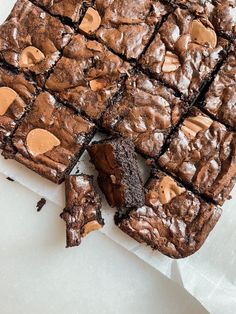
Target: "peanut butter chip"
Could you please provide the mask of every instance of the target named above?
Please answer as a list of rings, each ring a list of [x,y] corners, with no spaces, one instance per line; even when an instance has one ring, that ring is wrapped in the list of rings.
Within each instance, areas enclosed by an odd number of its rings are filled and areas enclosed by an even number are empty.
[[[197,134],[198,132],[203,131],[204,131],[210,128],[210,127],[213,122],[214,121],[209,118],[204,116],[198,116],[194,117],[190,117],[186,119],[185,120],[181,129],[188,138],[194,138]]]
[[[103,81],[99,80],[94,79],[96,80],[91,80],[89,84],[90,84],[90,86],[91,90],[96,92],[97,91],[102,90],[106,85],[107,84]]]
[[[43,129],[34,129],[28,133],[27,137],[26,142],[28,149],[28,150],[33,156],[37,156],[45,153],[51,150],[55,147],[60,145],[60,141],[58,138],[48,131]]]
[[[23,50],[20,56],[19,63],[20,67],[23,68],[27,68],[31,67],[45,59],[45,55],[38,49],[36,47],[30,46]]]
[[[13,89],[6,87],[0,87],[0,116],[2,116],[6,113],[8,109],[11,105],[16,99],[17,98],[17,94]]]
[[[88,222],[84,227],[84,230],[82,236],[83,237],[84,237],[88,234],[93,231],[99,230],[101,227],[101,225],[96,221],[90,221],[92,222]]]
[[[172,72],[177,70],[180,66],[180,63],[177,55],[176,55],[171,52],[167,51],[165,57],[164,62],[162,66],[162,71],[166,73]]]
[[[88,8],[84,17],[79,27],[79,29],[88,34],[91,33],[95,32],[99,27],[101,23],[101,18],[98,12],[92,8]]]
[[[208,23],[209,26],[205,26],[200,20],[194,20],[191,25],[190,33],[192,41],[200,45],[209,47],[214,48],[217,46],[217,36],[215,32],[210,26],[210,23]]]
[[[185,192],[185,189],[178,186],[176,182],[171,178],[167,176],[165,176],[161,181],[159,187],[159,197],[160,201],[163,205],[168,203],[175,197]]]

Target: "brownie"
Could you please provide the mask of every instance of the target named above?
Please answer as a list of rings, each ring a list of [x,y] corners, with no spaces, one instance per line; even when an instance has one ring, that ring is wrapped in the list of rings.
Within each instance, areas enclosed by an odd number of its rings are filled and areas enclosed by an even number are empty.
[[[143,206],[144,202],[144,193],[137,162],[132,140],[120,138],[115,138],[92,143],[88,148],[88,151],[92,162],[98,171],[98,182],[101,189],[105,195],[110,206],[113,207],[118,207],[118,209],[125,209],[134,207]]]
[[[86,175],[83,174],[79,175],[73,175],[67,176],[65,181],[66,199],[66,207],[60,217],[66,222],[66,239],[67,247],[71,247],[78,246],[81,242],[81,238],[85,236],[89,233],[96,230],[100,229],[104,224],[101,214],[100,210],[102,205],[101,200],[99,196],[95,191],[93,183],[93,177]]]
[[[0,27],[0,59],[1,59],[20,70],[36,75],[40,84],[43,84],[44,80],[44,76],[51,68],[60,57],[60,51],[70,40],[72,33],[71,28],[62,24],[59,20],[46,13],[38,7],[27,0],[18,0],[7,20]]]
[[[138,58],[150,40],[155,29],[155,26],[160,24],[163,18],[167,13],[167,7],[158,1],[145,0],[141,1],[125,0],[95,0],[95,9],[89,8],[84,17],[79,27],[81,31],[85,32],[87,34],[95,34],[98,39],[105,44],[115,52],[124,55],[127,59]]]
[[[11,147],[8,146],[2,154],[7,158],[14,159],[46,178],[56,183],[61,183],[65,177],[70,171],[83,151],[84,145],[88,143],[94,130],[94,125],[75,113],[71,110],[57,102],[48,92],[42,92],[36,99],[29,112],[21,122],[14,134],[11,141]]]
[[[226,127],[218,122],[214,121],[197,109],[193,108],[189,116],[185,119],[178,132],[174,134],[168,150],[159,158],[159,164],[163,167],[170,173],[178,177],[191,186],[199,193],[203,194],[218,204],[223,205],[224,201],[229,198],[230,193],[236,181],[236,136],[234,133],[227,131]]]
[[[214,205],[205,201],[200,197],[194,194],[179,184],[172,178],[157,170],[147,184],[145,196],[146,197],[145,206],[137,209],[130,212],[128,216],[123,219],[117,221],[119,228],[136,240],[141,243],[145,243],[153,248],[170,257],[175,258],[184,258],[196,252],[203,244],[211,231],[214,227],[221,215],[222,210]]]
[[[29,107],[33,100],[36,93],[36,88],[32,81],[28,80],[21,74],[16,74],[2,67],[0,63],[0,148],[5,142],[6,138],[10,136],[14,130],[19,121]]]
[[[127,79],[124,94],[120,101],[119,101],[109,108],[103,117],[102,122],[104,128],[111,132],[131,139],[135,145],[136,149],[142,154],[148,157],[156,157],[159,153],[167,137],[170,133],[172,129],[180,119],[182,114],[187,107],[180,99],[175,96],[172,90],[168,89],[156,81],[149,78],[143,74],[137,74],[131,76]]]
[[[212,11],[214,7],[213,2],[215,0],[166,0],[169,2],[173,5],[175,6],[179,6],[183,8],[187,9],[192,12],[199,15],[211,14]]]
[[[108,104],[108,100],[118,92],[122,81],[126,76],[130,65],[109,51],[101,44],[95,41],[87,40],[83,35],[75,35],[68,46],[64,49],[63,56],[58,62],[46,83],[46,88],[52,92],[56,97],[84,114],[88,117],[95,120],[99,119],[106,108]]]
[[[211,23],[205,18],[197,18],[186,10],[178,9],[168,17],[163,24],[143,57],[141,58],[140,62],[143,67],[168,85],[182,94],[187,100],[192,101],[199,93],[202,87],[211,77],[211,75],[219,62],[221,61],[228,43],[227,40],[217,37],[216,33]]]
[[[78,22],[80,18],[81,12],[83,8],[83,4],[91,5],[92,1],[88,0],[82,1],[84,0],[32,0],[35,4],[40,6],[46,10],[53,15],[59,16],[63,18],[68,18],[73,22]]]
[[[231,53],[218,73],[210,87],[205,97],[204,101],[205,109],[212,115],[222,122],[236,129],[236,76],[236,53]]]

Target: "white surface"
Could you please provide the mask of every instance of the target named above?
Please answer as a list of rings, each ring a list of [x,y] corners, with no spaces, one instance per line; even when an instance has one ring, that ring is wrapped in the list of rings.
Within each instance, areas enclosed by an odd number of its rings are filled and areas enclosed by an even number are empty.
[[[0,273],[0,314],[7,314],[95,314],[154,314],[158,313],[165,314],[179,314],[183,313],[200,314],[208,313],[182,289],[136,257],[100,233],[93,233],[84,240],[78,249],[64,249],[65,235],[65,227],[63,221],[59,218],[60,208],[49,201],[39,214],[36,210],[36,206],[39,196],[16,183],[7,181],[4,176],[0,174],[0,228],[1,232],[0,251],[1,262]]]

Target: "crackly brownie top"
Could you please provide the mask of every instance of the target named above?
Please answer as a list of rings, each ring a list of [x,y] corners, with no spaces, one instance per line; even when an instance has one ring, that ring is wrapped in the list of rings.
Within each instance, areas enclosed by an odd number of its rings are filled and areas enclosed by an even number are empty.
[[[160,151],[168,134],[169,134],[172,128],[179,120],[184,110],[184,103],[172,93],[173,92],[154,80],[149,79],[145,74],[136,74],[129,77],[126,82],[125,91],[124,95],[120,101],[109,108],[103,118],[103,127],[125,137],[131,138],[139,152],[150,157],[155,157]]]
[[[174,258],[182,258],[190,255],[196,252],[202,245],[220,217],[221,213],[221,209],[205,202],[199,197],[195,195],[181,186],[174,180],[170,177],[158,171],[150,180],[146,188],[146,205],[130,213],[129,217],[125,219],[118,224],[121,229],[139,242],[145,242],[153,248],[158,250],[164,254]]]
[[[117,138],[115,139],[109,139],[98,142],[94,142],[87,148],[92,161],[99,173],[98,178],[98,182],[107,199],[110,207],[127,208],[144,205],[144,195],[143,188],[133,144],[129,139]]]
[[[67,247],[79,245],[81,241],[81,237],[85,236],[89,233],[96,230],[100,229],[104,223],[100,213],[101,205],[101,200],[99,196],[95,191],[93,184],[93,178],[87,175],[71,175],[66,177],[65,183],[66,193],[66,207],[60,217],[65,220],[67,227]]]
[[[89,118],[98,119],[106,108],[108,99],[110,99],[119,89],[121,81],[125,77],[130,66],[120,58],[109,51],[101,44],[95,41],[87,40],[83,35],[75,35],[69,45],[64,49],[63,56],[58,62],[46,83],[46,87],[59,98],[63,101],[67,102],[76,109],[86,114]]]
[[[227,41],[217,37],[216,33],[211,23],[205,18],[196,18],[186,10],[176,9],[174,13],[169,16],[160,29],[154,40],[149,47],[141,61],[141,64],[159,77],[170,86],[179,91],[189,98],[193,97],[199,90],[204,80],[208,78],[217,64],[221,59],[221,54],[227,42]]]
[[[36,99],[29,113],[17,129],[12,140],[14,146],[16,150],[16,159],[37,171],[43,175],[54,181],[60,180],[64,172],[70,164],[73,159],[81,150],[86,140],[86,136],[90,134],[93,129],[93,124],[85,120],[71,110],[61,105],[47,92],[42,92]]]
[[[218,73],[208,91],[205,97],[205,108],[210,113],[217,117],[221,121],[231,126],[236,129],[236,87],[235,89],[236,83],[236,54],[232,53],[227,59],[221,69]]]
[[[175,5],[179,5],[190,10],[191,11],[197,14],[201,14],[202,15],[211,13],[214,7],[213,4],[214,0],[169,0],[169,2]]]
[[[74,22],[78,21],[80,17],[80,11],[82,7],[83,3],[89,4],[93,1],[87,0],[33,0],[34,3],[38,5],[43,7],[52,14],[57,16],[66,17],[70,19]]]
[[[5,136],[9,136],[13,130],[16,125],[17,120],[21,118],[25,111],[27,107],[33,100],[36,89],[34,85],[31,81],[26,80],[24,76],[21,74],[16,75],[6,69],[0,68],[0,145],[1,145]]]
[[[205,115],[199,110],[194,108],[188,118],[186,118],[178,132],[173,137],[170,146],[164,155],[160,156],[159,163],[172,173],[179,177],[184,181],[192,185],[197,191],[206,195],[219,204],[222,205],[229,195],[234,185],[236,177],[236,135],[227,131],[223,125],[211,119]]]
[[[90,9],[86,14],[85,17],[80,26],[81,30],[87,33],[92,33],[96,31],[96,36],[104,43],[116,52],[124,55],[128,58],[138,58],[147,44],[153,33],[156,24],[161,22],[163,17],[167,12],[166,7],[158,1],[144,0],[132,1],[134,0],[97,0],[95,3],[96,12]],[[93,17],[93,21],[97,21],[96,28],[93,24],[91,27],[91,14]],[[95,17],[98,11],[99,17],[95,18]]]
[[[0,27],[0,58],[12,65],[27,71],[31,71],[37,74],[42,74],[49,70],[58,59],[60,55],[60,50],[67,44],[70,39],[72,31],[69,26],[64,26],[59,20],[51,16],[27,0],[18,0],[8,19]]]

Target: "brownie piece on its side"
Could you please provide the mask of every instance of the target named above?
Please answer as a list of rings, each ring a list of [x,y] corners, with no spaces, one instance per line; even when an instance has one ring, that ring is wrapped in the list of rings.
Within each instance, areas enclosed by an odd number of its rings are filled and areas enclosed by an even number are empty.
[[[212,115],[216,117],[222,122],[236,129],[236,53],[231,53],[218,73],[210,87],[205,97],[204,102],[205,109]]]
[[[101,189],[104,193],[111,207],[128,208],[143,206],[144,202],[144,193],[137,162],[132,141],[128,139],[119,138],[117,139],[111,139],[98,142],[94,142],[87,148],[92,162],[98,171],[98,182]]]
[[[83,175],[73,175],[67,176],[65,181],[66,197],[66,207],[63,212],[60,216],[66,223],[66,239],[67,247],[71,247],[78,246],[81,242],[81,238],[85,236],[89,233],[93,231],[97,230],[103,227],[104,223],[101,214],[101,201],[99,195],[95,191],[93,184],[93,177],[87,175],[81,174]]]
[[[158,250],[162,253],[173,258],[181,258],[186,257],[196,252],[203,244],[211,231],[214,227],[221,215],[222,210],[218,207],[206,202],[181,186],[172,178],[157,170],[149,181],[146,187],[146,201],[144,206],[130,212],[128,217],[117,221],[119,228],[136,240],[141,243],[145,243]]]
[[[216,33],[211,23],[205,18],[196,18],[186,10],[178,9],[175,12],[168,16],[167,20],[164,22],[155,38],[140,61],[142,66],[171,87],[183,94],[185,98],[192,102],[200,92],[202,87],[211,77],[211,75],[217,65],[222,59],[222,57],[228,44],[227,40],[217,37]]]
[[[236,135],[228,131],[225,126],[211,119],[196,108],[193,108],[189,116],[184,121],[178,132],[174,134],[169,149],[159,158],[159,164],[168,171],[193,187],[198,192],[205,195],[220,205],[223,205],[224,201],[228,199],[231,191],[236,181]]]
[[[141,1],[125,0],[95,0],[95,10],[90,8],[86,13],[79,27],[81,30],[88,34],[96,34],[97,38],[114,51],[125,56],[129,59],[138,58],[151,38],[151,37],[154,32],[156,24],[159,24],[168,11],[165,5],[158,1],[145,0]]]
[[[34,3],[44,8],[53,15],[60,16],[65,18],[69,18],[72,22],[78,22],[80,17],[81,10],[83,6],[84,2],[85,3],[91,6],[92,0],[32,0]]]
[[[159,153],[167,137],[172,129],[179,121],[182,114],[187,107],[180,99],[175,96],[172,90],[168,89],[156,81],[149,79],[145,74],[136,74],[128,78],[126,82],[125,91],[124,95],[120,101],[109,107],[102,119],[104,128],[113,133],[132,139],[137,150],[142,154],[149,157],[156,157]]]
[[[46,74],[60,57],[60,51],[70,40],[72,33],[72,29],[69,27],[64,25],[57,19],[48,14],[27,0],[18,0],[7,20],[0,27],[0,59],[15,67],[28,73],[32,73],[37,76],[38,82],[43,85]]]
[[[101,44],[95,41],[87,40],[83,35],[75,35],[69,45],[64,49],[63,56],[58,62],[46,83],[46,88],[49,90],[62,101],[72,106],[77,110],[82,112],[88,117],[95,120],[99,119],[108,104],[108,100],[119,90],[121,83],[126,76],[130,65],[109,51]]]
[[[3,153],[4,157],[14,159],[48,179],[56,183],[61,183],[64,179],[65,175],[69,173],[72,168],[83,151],[84,145],[89,142],[94,130],[94,125],[75,113],[71,110],[57,102],[50,93],[44,92],[39,94],[31,108],[30,112],[24,117],[11,140],[11,147],[8,146]]]
[[[6,138],[10,136],[14,130],[20,120],[26,111],[29,107],[33,100],[36,92],[36,88],[34,84],[30,81],[25,78],[22,74],[16,74],[4,68],[0,65],[0,148],[5,142]]]

